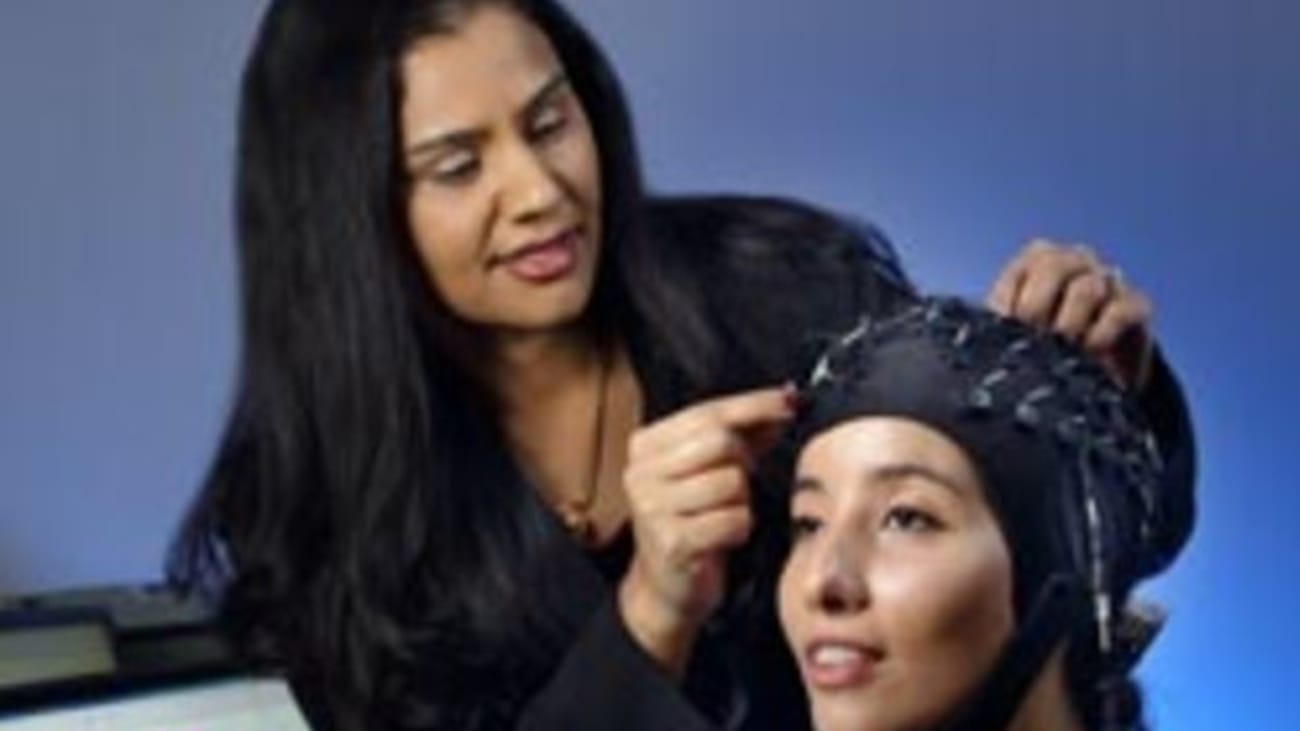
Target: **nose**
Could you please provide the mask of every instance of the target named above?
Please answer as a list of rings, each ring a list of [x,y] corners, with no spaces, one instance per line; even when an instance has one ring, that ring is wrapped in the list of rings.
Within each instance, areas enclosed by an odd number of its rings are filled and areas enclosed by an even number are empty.
[[[505,179],[503,187],[504,207],[509,217],[516,222],[530,223],[545,219],[560,209],[565,198],[565,192],[559,178],[546,159],[531,146],[521,142],[511,148],[505,171]]]
[[[840,540],[832,540],[825,545],[823,550],[815,559],[808,586],[808,596],[812,608],[821,613],[832,615],[845,615],[864,611],[870,605],[870,594],[861,556],[854,546]]]

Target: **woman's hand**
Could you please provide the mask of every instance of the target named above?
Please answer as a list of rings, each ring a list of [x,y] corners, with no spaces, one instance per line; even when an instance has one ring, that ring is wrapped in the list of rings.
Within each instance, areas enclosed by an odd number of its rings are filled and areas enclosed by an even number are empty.
[[[1058,333],[1079,344],[1101,362],[1119,382],[1132,389],[1143,389],[1149,379],[1153,354],[1151,331],[1152,307],[1147,297],[1124,282],[1116,269],[1105,265],[1088,246],[1068,245],[1045,239],[1034,239],[1005,268],[989,295],[988,304],[994,311]]]
[[[619,606],[624,622],[637,642],[669,671],[681,676],[700,627],[724,599],[726,554],[749,539],[753,520],[749,499],[749,472],[793,415],[794,388],[789,386],[752,391],[697,403],[636,431],[631,437],[624,484],[634,530],[636,553],[619,590]]]

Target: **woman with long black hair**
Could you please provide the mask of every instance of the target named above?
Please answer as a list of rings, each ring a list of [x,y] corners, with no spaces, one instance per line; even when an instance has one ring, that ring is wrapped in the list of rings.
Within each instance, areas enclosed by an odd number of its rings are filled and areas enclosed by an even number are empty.
[[[751,468],[793,412],[785,380],[806,366],[820,339],[863,311],[887,312],[911,299],[910,288],[880,235],[802,204],[768,198],[648,196],[643,190],[627,108],[614,74],[592,41],[564,10],[549,0],[272,0],[243,78],[237,169],[237,214],[243,302],[243,350],[234,408],[212,470],[177,542],[172,571],[179,582],[219,594],[226,628],[246,659],[285,670],[317,726],[329,728],[797,728],[804,706],[776,630],[743,600],[752,595],[750,548],[760,545],[770,506],[750,484]],[[1162,367],[1151,368],[1145,303],[1084,250],[1037,244],[1008,267],[993,295],[1006,311],[1089,343],[1144,395],[1172,449],[1190,463],[1192,447],[1176,386]]]

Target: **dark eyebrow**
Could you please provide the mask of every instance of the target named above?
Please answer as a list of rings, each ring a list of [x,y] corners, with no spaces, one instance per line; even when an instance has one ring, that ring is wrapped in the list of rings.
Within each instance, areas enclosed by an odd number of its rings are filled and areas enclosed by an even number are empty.
[[[825,488],[821,481],[815,478],[809,477],[799,477],[795,481],[791,491],[791,496],[804,492],[824,492]]]
[[[542,84],[525,105],[523,115],[528,116],[534,114],[538,107],[542,106],[562,90],[569,86],[570,80],[563,70],[557,70],[547,81]]]
[[[962,490],[958,483],[951,477],[924,465],[912,462],[899,462],[871,469],[865,474],[863,482],[897,483],[917,478],[940,485],[960,495]],[[804,492],[825,492],[825,486],[818,478],[805,476],[796,478],[791,490],[791,497]]]
[[[405,155],[408,159],[420,156],[443,146],[472,146],[482,140],[486,135],[486,131],[479,129],[467,129],[463,130],[454,130],[433,136],[420,141],[407,150]],[[557,70],[532,94],[524,106],[521,115],[525,117],[534,114],[538,108],[548,101],[561,90],[569,85],[569,79],[563,70]]]
[[[481,130],[458,130],[441,134],[422,141],[413,146],[406,153],[407,158],[416,158],[436,150],[442,147],[468,147],[473,146],[485,137],[485,132]]]
[[[895,483],[917,478],[942,486],[960,495],[962,489],[958,482],[948,475],[924,465],[912,462],[900,462],[882,466],[871,470],[866,476],[873,481]]]

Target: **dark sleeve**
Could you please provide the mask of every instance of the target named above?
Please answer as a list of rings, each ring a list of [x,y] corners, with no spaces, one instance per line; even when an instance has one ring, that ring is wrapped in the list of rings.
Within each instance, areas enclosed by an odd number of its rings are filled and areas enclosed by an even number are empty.
[[[674,682],[636,643],[626,629],[612,597],[598,608],[543,689],[527,703],[517,725],[517,731],[712,731],[715,727],[689,701]]]

